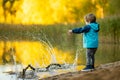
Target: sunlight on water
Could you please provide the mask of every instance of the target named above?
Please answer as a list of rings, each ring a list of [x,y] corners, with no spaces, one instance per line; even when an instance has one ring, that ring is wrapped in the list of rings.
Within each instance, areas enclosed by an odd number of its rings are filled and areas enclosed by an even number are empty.
[[[38,41],[34,42],[26,41],[16,41],[12,42],[8,41],[0,41],[0,58],[1,56],[0,62],[3,63],[1,62],[5,63],[9,63],[11,62],[13,57],[14,57],[13,54],[16,56],[16,61],[19,63],[26,65],[31,64],[35,66],[37,64],[42,67],[43,66],[45,66],[51,63],[56,63],[57,60],[57,63],[64,64],[65,62],[69,63],[73,63],[74,58],[71,54],[70,52],[64,52],[60,50],[59,50],[56,48],[54,48],[50,50],[48,45],[42,43]],[[52,54],[53,55],[55,55],[56,59],[56,61],[52,60],[54,58],[50,55]],[[14,52],[13,52],[9,49],[13,48],[14,50]],[[53,52],[54,50],[54,54]]]
[[[28,71],[26,71],[26,79],[29,78],[31,80],[33,79],[31,78],[38,79],[43,78],[60,74],[75,71],[80,70],[85,66],[77,66],[78,58],[78,50],[76,53],[75,59],[73,54],[72,56],[70,52],[64,52],[53,47],[48,40],[48,43],[44,41],[40,40],[41,41],[34,41],[36,42],[28,41],[0,41],[0,47],[1,51],[0,54],[1,58],[0,60],[1,64],[10,64],[8,65],[1,65],[0,68],[1,72],[0,74],[0,78],[2,77],[5,79],[3,80],[8,80],[8,77],[11,80],[17,80],[19,77],[19,80],[22,80],[21,73],[23,73],[22,70],[25,69],[27,70],[26,68],[29,64],[33,66],[35,68],[35,72],[31,72],[28,68]],[[56,64],[62,65],[59,67],[54,65],[54,63]],[[49,65],[52,64],[53,64],[53,65]],[[10,65],[11,64],[13,65]],[[47,67],[48,66],[50,67]]]

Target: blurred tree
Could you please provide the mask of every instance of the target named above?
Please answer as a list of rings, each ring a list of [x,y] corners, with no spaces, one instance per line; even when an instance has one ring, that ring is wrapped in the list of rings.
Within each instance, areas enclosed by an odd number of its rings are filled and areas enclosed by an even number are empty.
[[[11,14],[11,15],[15,15],[16,9],[14,12],[12,9],[13,5],[15,1],[16,0],[3,0],[2,6],[4,11],[4,17],[6,22],[6,20],[7,12]],[[10,6],[7,7],[7,3],[10,3]]]
[[[105,9],[107,6],[108,0],[98,0],[98,4],[101,6],[101,10],[100,14],[101,18],[104,18],[105,14]]]
[[[1,14],[3,14],[4,18],[3,20],[3,17],[1,19],[0,18],[1,22],[5,22],[3,21],[5,19],[5,21],[11,23],[12,20],[15,23],[32,24],[46,24],[63,23],[75,23],[81,21],[83,21],[83,16],[88,13],[94,13],[99,18],[105,18],[103,17],[115,14],[119,15],[120,10],[119,12],[120,4],[119,6],[120,0],[73,0],[75,1],[71,0],[2,0],[0,2],[2,1],[2,4],[0,5],[0,9],[2,5],[3,10],[3,12],[1,8],[0,13]],[[8,20],[9,18],[9,22]]]

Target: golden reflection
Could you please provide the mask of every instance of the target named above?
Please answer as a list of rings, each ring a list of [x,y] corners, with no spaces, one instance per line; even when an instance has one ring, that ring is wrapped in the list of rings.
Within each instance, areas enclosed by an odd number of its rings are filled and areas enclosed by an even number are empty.
[[[50,51],[49,46],[37,41],[36,42],[24,41],[17,41],[11,42],[13,41],[9,42],[11,41],[0,41],[0,57],[1,57],[0,61],[2,64],[2,61],[6,63],[8,63],[12,61],[15,61],[13,60],[12,59],[15,54],[16,58],[16,61],[24,65],[26,65],[31,64],[35,66],[38,65],[44,67],[47,65],[48,65],[53,62],[52,59],[54,57],[52,57],[50,52],[53,52],[53,51]],[[56,59],[56,62],[62,64],[66,63],[65,62],[69,63],[73,63],[74,59],[73,54],[72,56],[70,52],[64,52],[56,48],[53,48],[54,51],[54,53],[51,54],[55,55]]]

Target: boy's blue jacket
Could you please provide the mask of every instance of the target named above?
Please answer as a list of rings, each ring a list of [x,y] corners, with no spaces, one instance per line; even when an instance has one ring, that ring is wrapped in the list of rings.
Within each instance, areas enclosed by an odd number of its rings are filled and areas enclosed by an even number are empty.
[[[74,33],[79,33],[77,34],[82,33],[83,33],[83,47],[86,48],[97,48],[98,46],[98,38],[99,24],[95,22],[93,23],[91,23],[81,28],[76,28],[71,31]]]

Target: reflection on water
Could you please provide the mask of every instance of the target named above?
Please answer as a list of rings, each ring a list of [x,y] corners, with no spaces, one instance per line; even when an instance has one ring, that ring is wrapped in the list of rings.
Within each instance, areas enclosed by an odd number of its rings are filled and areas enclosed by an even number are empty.
[[[98,64],[99,66],[99,64],[111,62],[118,61],[120,60],[120,53],[119,55],[120,49],[120,44],[108,43],[100,43],[96,56],[96,64]]]
[[[74,62],[74,60],[72,56],[71,54],[70,56],[70,52],[65,52],[61,51],[56,48],[53,48],[52,45],[50,45],[43,41],[39,42],[39,41],[34,42],[24,41],[16,41],[12,42],[8,41],[2,41],[0,42],[1,48],[0,46],[1,50],[1,54],[0,52],[1,58],[1,63],[6,64],[13,64],[10,66],[4,65],[2,66],[5,66],[0,68],[2,73],[0,73],[0,77],[4,77],[4,80],[13,79],[11,80],[16,80],[18,77],[20,72],[22,72],[21,70],[26,67],[26,65],[30,64],[34,66],[36,68],[40,68],[45,67],[50,64],[53,63],[65,64],[67,66],[66,64],[69,63],[74,63],[76,64],[77,60],[77,55]],[[36,73],[39,78],[39,75],[42,75],[44,77],[51,76],[62,73],[71,71],[71,68],[67,67],[70,68],[64,71],[65,70],[63,70],[59,72],[59,70],[58,70],[54,72],[44,72],[43,74],[39,73],[41,74]],[[21,66],[23,67],[18,67],[18,64],[23,64]],[[75,65],[72,65],[74,69],[76,68]],[[9,75],[5,73],[9,73],[14,75]],[[17,65],[16,62],[18,63]]]
[[[58,49],[54,47],[53,49],[48,47],[50,46],[45,44],[44,44],[38,41],[33,42],[29,41],[16,41],[12,42],[8,41],[4,42],[6,41],[0,41],[0,64],[7,64],[5,63],[15,64],[14,61],[14,57],[17,63],[20,63],[24,65],[33,64],[31,65],[45,67],[51,63],[60,63],[58,64],[73,63],[74,61],[75,55],[77,57],[75,58],[79,60],[76,60],[75,61],[80,64],[84,64],[85,62],[85,49],[83,49],[83,50],[79,52],[79,49],[76,53],[78,54],[73,54],[69,51],[65,51],[59,50]],[[119,44],[105,43],[100,43],[99,47],[96,54],[96,64],[98,65],[102,63],[113,62],[111,61],[116,61],[120,60],[120,56],[119,51],[120,53],[120,48]],[[55,60],[52,60],[52,59],[55,55]],[[52,55],[50,54],[54,54],[54,56]]]
[[[23,41],[16,41],[12,42],[8,41],[6,42],[0,41],[0,57],[1,57],[0,61],[2,65],[2,61],[4,63],[10,63],[14,61],[13,58],[13,56],[16,56],[16,60],[18,64],[19,63],[26,65],[31,64],[35,66],[37,65],[39,66],[43,66],[43,67],[50,64],[51,63],[57,63],[55,62],[62,64],[66,62],[69,63],[73,63],[73,58],[71,54],[70,56],[70,52],[65,52],[61,51],[56,48],[53,48],[53,49],[47,45],[42,43],[38,41],[39,42],[35,41],[37,42]],[[53,61],[54,54],[56,58]]]
[[[85,50],[83,50],[79,52],[79,50],[76,51],[76,54],[71,54],[71,52],[66,52],[53,47],[53,48],[46,44],[39,41],[31,42],[33,41],[0,41],[0,63],[3,64],[10,64],[8,65],[1,65],[0,68],[0,79],[9,80],[16,80],[18,77],[18,73],[26,67],[26,65],[30,64],[32,65],[36,68],[40,68],[47,67],[49,64],[54,63],[54,60],[55,59],[55,63],[64,64],[71,64],[72,62],[72,66],[74,69],[73,71],[82,69],[85,66],[77,66],[78,63],[85,64]],[[120,48],[119,44],[105,43],[100,43],[98,50],[96,54],[96,63],[95,61],[96,66],[104,63],[117,61],[120,60],[120,56],[119,51],[120,53]],[[58,74],[66,73],[67,72],[71,72],[72,70],[71,68],[67,68],[65,69],[55,70],[51,72],[42,72],[36,73],[39,78],[42,78],[55,75]],[[15,72],[15,75],[14,73],[10,73],[13,75],[9,75],[7,74],[11,72],[9,71]],[[53,58],[55,55],[55,58],[53,60]],[[23,79],[19,79],[17,80],[21,80]],[[53,52],[54,54],[54,56],[53,57]],[[22,65],[17,65],[19,64],[21,64]],[[16,63],[17,61],[17,64]],[[11,64],[13,65],[10,65]]]

